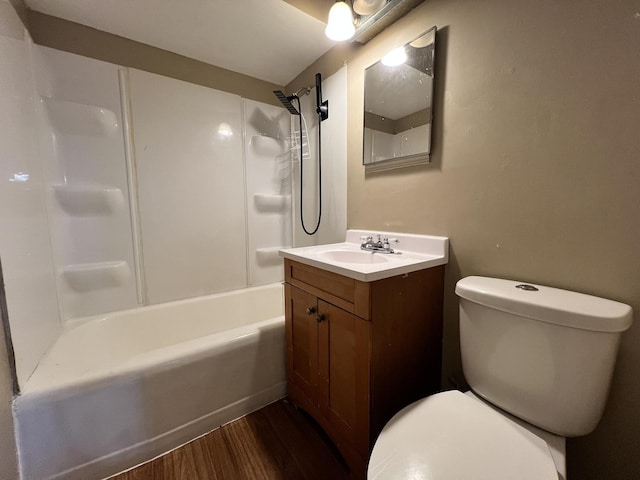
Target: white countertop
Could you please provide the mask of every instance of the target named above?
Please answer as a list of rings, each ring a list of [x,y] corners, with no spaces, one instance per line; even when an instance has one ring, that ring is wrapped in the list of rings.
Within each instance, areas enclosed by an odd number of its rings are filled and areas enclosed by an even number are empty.
[[[279,250],[280,257],[282,257],[358,280],[368,282],[374,281],[441,265],[448,263],[448,238],[436,236],[407,234],[369,230],[348,230],[345,242]],[[390,242],[395,253],[390,254],[360,250],[361,236],[372,236],[375,240],[378,234],[384,237],[395,240]]]

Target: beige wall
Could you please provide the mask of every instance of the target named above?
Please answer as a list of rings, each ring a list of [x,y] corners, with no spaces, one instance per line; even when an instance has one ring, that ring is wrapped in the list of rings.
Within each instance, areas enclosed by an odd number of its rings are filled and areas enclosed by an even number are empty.
[[[391,134],[396,134],[395,121],[392,119],[383,117],[379,115],[375,114],[371,112],[364,112],[364,120],[366,127],[375,130]]]
[[[401,118],[397,119],[394,123],[395,133],[400,133],[410,129],[430,123],[431,117],[431,111],[429,107],[418,111]]]
[[[375,130],[392,134],[400,133],[415,127],[427,124],[430,120],[430,108],[426,108],[419,111],[400,118],[396,120],[388,118],[369,112],[364,112],[364,123],[366,127]]]
[[[485,0],[429,0],[363,47],[343,47],[310,67],[288,87],[293,88],[316,70],[326,74],[346,60],[348,64],[348,227],[391,230],[446,235],[451,238],[451,261],[447,268],[443,385],[449,389],[448,377],[462,378],[459,357],[455,283],[460,277],[475,274],[517,279],[585,292],[626,302],[640,313],[640,8],[637,1]],[[412,39],[431,26],[438,25],[432,165],[368,176],[361,165],[363,82],[363,69],[392,48]],[[603,421],[592,435],[568,442],[569,479],[637,479],[640,466],[640,325],[635,325],[623,338],[609,403]]]

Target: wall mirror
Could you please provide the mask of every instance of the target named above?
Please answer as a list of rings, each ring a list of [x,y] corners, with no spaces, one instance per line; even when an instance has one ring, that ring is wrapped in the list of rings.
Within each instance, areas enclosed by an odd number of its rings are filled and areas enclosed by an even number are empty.
[[[379,61],[365,70],[364,89],[364,136],[363,163],[369,171],[384,170],[428,163],[430,158],[432,111],[434,54],[436,27],[433,27],[414,40],[390,52]]]

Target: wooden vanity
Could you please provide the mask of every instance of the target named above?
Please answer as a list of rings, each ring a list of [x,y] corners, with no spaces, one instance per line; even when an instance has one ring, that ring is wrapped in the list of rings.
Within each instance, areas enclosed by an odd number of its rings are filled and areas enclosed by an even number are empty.
[[[285,306],[287,353],[288,396],[290,401],[313,417],[335,444],[350,468],[352,478],[365,479],[369,455],[377,436],[388,420],[405,405],[440,390],[444,264],[369,282],[361,281],[314,266],[285,258]]]

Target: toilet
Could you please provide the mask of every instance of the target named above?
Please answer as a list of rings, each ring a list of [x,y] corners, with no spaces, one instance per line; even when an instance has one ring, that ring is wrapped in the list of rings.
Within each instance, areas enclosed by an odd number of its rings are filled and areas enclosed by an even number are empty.
[[[386,424],[375,443],[369,463],[367,476],[369,480],[409,479],[440,480],[551,480],[566,479],[565,438],[586,435],[596,427],[604,410],[622,332],[632,324],[632,310],[628,305],[588,295],[552,288],[493,278],[473,276],[464,278],[456,284],[456,293],[460,298],[460,342],[463,370],[471,390],[467,392],[447,391],[424,398],[404,408]]]

